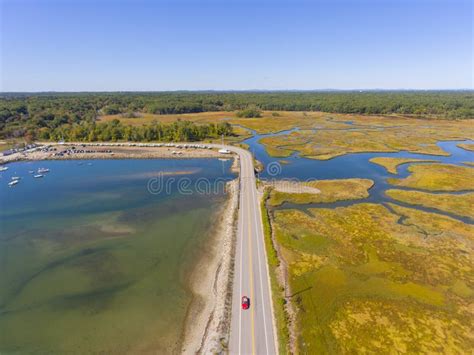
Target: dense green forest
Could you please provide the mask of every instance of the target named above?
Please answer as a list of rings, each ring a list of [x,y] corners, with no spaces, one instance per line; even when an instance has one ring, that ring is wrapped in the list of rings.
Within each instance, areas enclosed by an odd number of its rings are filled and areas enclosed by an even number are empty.
[[[177,121],[171,124],[161,124],[157,122],[138,127],[123,124],[119,120],[115,119],[111,121],[98,123],[85,121],[78,124],[68,125],[64,125],[51,129],[46,127],[40,128],[35,137],[44,140],[51,140],[58,141],[63,139],[67,141],[82,141],[86,142],[103,141],[118,141],[122,140],[129,141],[161,141],[165,142],[200,141],[210,138],[219,138],[221,135],[228,136],[232,135],[233,131],[232,126],[228,123],[209,124],[197,125],[195,123],[187,121]]]
[[[377,92],[370,92],[167,92],[145,93],[130,92],[116,93],[41,93],[37,94],[19,93],[8,93],[0,94],[0,138],[28,137],[32,139],[43,138],[57,139],[59,135],[74,136],[73,132],[84,130],[90,132],[103,127],[95,122],[99,115],[120,113],[132,117],[138,113],[173,114],[215,111],[240,111],[245,116],[253,110],[309,111],[319,111],[341,113],[374,114],[396,114],[426,116],[442,119],[453,119],[474,118],[474,91],[409,91]],[[126,137],[125,130],[136,130],[119,124],[123,136]],[[215,133],[212,128],[207,127],[209,137]],[[187,123],[193,132],[199,128]],[[98,135],[98,139],[107,139],[108,134],[104,136]],[[192,135],[202,139],[202,133]]]

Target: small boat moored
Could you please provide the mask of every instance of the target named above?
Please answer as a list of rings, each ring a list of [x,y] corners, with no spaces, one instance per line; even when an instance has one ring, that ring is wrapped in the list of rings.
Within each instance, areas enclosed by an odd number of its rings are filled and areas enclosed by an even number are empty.
[[[9,185],[7,186],[11,187],[19,183],[19,180],[13,180],[7,184]]]
[[[51,169],[45,168],[40,168],[37,170],[38,174],[48,173],[50,170]]]
[[[0,168],[0,172],[2,172],[8,170],[8,167],[1,166]]]
[[[41,174],[40,174],[36,174],[35,173],[34,178],[41,178],[45,176]]]
[[[15,181],[13,180],[19,180],[22,178],[15,176],[14,176],[10,178],[12,179],[11,180]]]

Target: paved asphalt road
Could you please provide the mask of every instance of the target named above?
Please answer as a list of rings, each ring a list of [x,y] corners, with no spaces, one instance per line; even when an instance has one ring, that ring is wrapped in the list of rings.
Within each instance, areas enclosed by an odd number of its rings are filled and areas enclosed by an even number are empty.
[[[272,313],[270,285],[259,202],[257,194],[252,155],[246,150],[235,147],[225,147],[239,154],[241,167],[240,176],[240,198],[237,241],[235,259],[235,265],[232,308],[231,328],[229,350],[231,354],[277,354],[277,348]],[[241,299],[244,295],[250,298],[250,307],[247,311],[241,309]]]

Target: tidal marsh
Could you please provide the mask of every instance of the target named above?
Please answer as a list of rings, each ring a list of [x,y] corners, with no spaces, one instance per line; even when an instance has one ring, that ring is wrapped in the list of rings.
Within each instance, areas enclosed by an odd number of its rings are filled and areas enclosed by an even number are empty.
[[[383,166],[389,173],[393,174],[397,174],[397,169],[399,165],[410,163],[421,162],[435,162],[435,160],[422,159],[404,158],[379,157],[374,157],[369,160],[370,162]]]
[[[279,187],[273,188],[268,199],[268,204],[273,207],[281,205],[286,202],[299,204],[322,203],[327,203],[345,200],[350,200],[366,198],[369,194],[368,190],[373,186],[373,181],[368,179],[355,179],[319,180],[297,183],[296,189],[299,185],[302,193],[292,193],[284,190],[280,190]],[[319,193],[313,193],[305,192],[304,187],[314,188],[320,191]]]
[[[415,153],[445,156],[450,155],[435,144],[441,140],[464,140],[474,138],[474,131],[471,120],[459,122],[436,121],[393,117],[365,116],[367,117],[345,115],[346,119],[351,121],[343,121],[340,116],[326,114],[321,116],[309,116],[308,121],[299,126],[300,130],[283,135],[265,137],[261,141],[265,146],[269,154],[274,157],[286,157],[296,152],[304,157],[321,160],[326,160],[349,153],[376,152],[393,152],[406,151]],[[335,129],[335,124],[340,126]]]
[[[460,166],[448,164],[424,164],[420,165],[412,165],[407,169],[411,173],[407,178],[403,179],[390,178],[386,180],[392,185],[418,189],[436,191],[453,191],[474,190],[474,168],[464,166]]]
[[[422,206],[435,209],[453,214],[470,218],[474,220],[474,193],[452,194],[435,194],[419,191],[403,190],[391,189],[384,192],[390,197],[396,200],[413,205]]]
[[[360,351],[381,353],[391,349],[415,352],[450,352],[465,353],[472,349],[470,304],[474,286],[473,271],[474,266],[472,248],[474,227],[446,217],[397,206],[385,207],[381,205],[361,203],[349,207],[332,209],[312,208],[309,215],[301,211],[284,209],[273,211],[273,225],[275,236],[283,258],[289,267],[287,298],[297,310],[298,349],[304,353],[335,353]]]
[[[458,148],[459,147],[466,150],[470,151],[474,151],[474,144],[468,144],[460,143],[462,144],[458,144]]]

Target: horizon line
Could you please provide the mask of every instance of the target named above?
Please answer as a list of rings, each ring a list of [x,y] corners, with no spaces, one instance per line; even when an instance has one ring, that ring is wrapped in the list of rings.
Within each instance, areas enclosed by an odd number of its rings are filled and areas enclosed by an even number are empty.
[[[409,88],[392,88],[388,89],[384,88],[346,89],[340,89],[328,88],[326,89],[192,89],[158,90],[76,90],[49,90],[27,91],[0,91],[0,95],[9,94],[29,94],[60,93],[140,93],[173,93],[186,92],[193,93],[200,92],[204,93],[206,92],[221,93],[236,92],[247,93],[252,92],[256,93],[273,92],[392,92],[396,91],[405,92],[424,92],[455,91],[474,91],[474,88],[433,88],[429,89]]]

